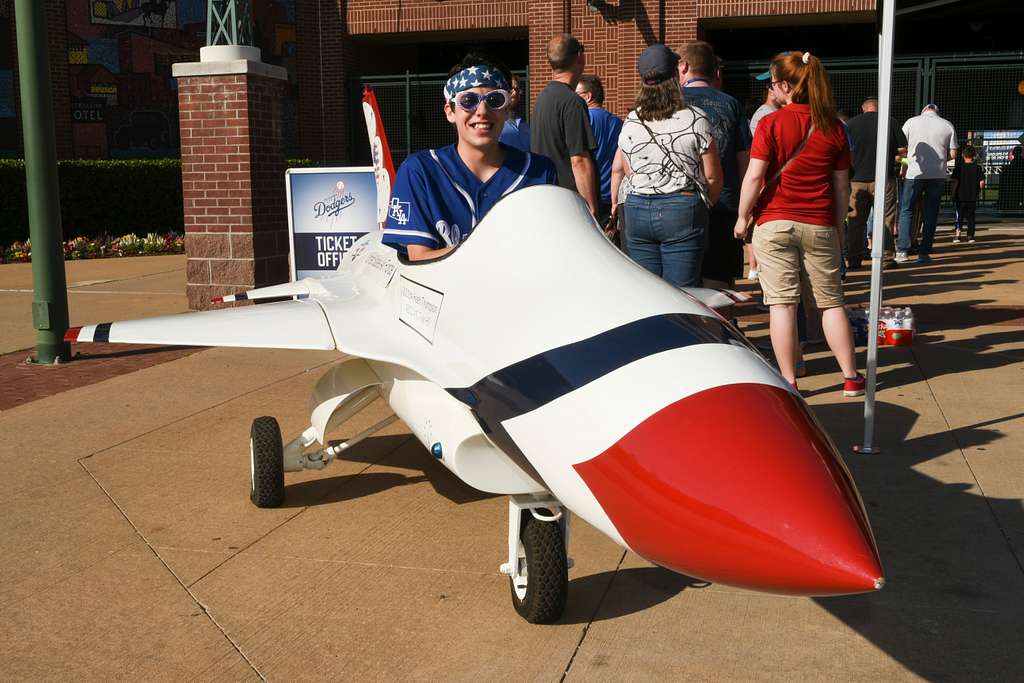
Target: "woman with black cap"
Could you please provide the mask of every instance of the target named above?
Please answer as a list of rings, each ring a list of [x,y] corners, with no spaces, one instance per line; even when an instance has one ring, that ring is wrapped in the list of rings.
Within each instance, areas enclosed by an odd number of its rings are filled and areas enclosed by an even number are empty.
[[[624,169],[630,188],[625,201],[626,230],[624,244],[631,259],[675,286],[699,286],[703,256],[707,240],[708,209],[716,202],[722,187],[723,176],[709,121],[702,109],[685,106],[678,80],[678,55],[661,43],[646,48],[637,62],[642,85],[635,106],[624,122],[618,144],[617,161]],[[612,188],[613,201],[617,198],[618,186]],[[613,214],[622,208],[616,205]]]

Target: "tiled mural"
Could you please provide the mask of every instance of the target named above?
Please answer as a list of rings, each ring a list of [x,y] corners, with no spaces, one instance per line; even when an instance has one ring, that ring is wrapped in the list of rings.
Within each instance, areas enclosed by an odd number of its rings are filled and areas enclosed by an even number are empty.
[[[81,158],[121,158],[174,157],[179,155],[176,82],[171,75],[172,63],[198,60],[199,50],[205,43],[207,0],[67,0],[67,59],[74,155]],[[286,130],[297,135],[297,95],[294,84],[295,42],[294,0],[253,0],[257,45],[261,48],[264,61],[285,66],[289,71],[291,84],[286,110]],[[13,49],[10,26],[13,21],[12,0],[0,0],[0,155],[7,155],[21,146],[15,138],[17,125],[3,123],[16,116],[13,86]],[[298,140],[289,140],[289,151],[298,149]]]

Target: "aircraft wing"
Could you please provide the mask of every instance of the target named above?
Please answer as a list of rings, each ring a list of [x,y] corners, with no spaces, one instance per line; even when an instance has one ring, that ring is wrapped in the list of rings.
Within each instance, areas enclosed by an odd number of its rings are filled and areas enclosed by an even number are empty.
[[[252,306],[188,313],[134,320],[111,322],[72,328],[65,334],[65,342],[94,342],[266,348],[312,350],[336,350],[336,344],[323,310],[317,302],[312,300],[294,300]]]

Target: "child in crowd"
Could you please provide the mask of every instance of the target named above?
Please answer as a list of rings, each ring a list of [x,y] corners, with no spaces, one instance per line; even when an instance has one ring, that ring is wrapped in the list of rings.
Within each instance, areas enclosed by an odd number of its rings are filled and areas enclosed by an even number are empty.
[[[967,146],[963,153],[963,162],[958,168],[953,178],[954,184],[952,196],[957,205],[961,225],[965,225],[967,230],[967,243],[975,243],[975,209],[980,192],[985,186],[985,174],[981,166],[975,162],[976,152],[974,146]],[[953,242],[957,243],[961,242],[961,230],[958,224]]]

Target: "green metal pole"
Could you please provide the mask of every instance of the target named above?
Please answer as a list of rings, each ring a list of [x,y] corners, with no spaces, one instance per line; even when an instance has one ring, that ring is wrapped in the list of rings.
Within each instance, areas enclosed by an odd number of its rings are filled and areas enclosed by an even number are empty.
[[[32,307],[33,321],[36,332],[36,363],[49,364],[71,360],[70,345],[62,340],[69,323],[63,253],[55,138],[55,127],[48,61],[48,44],[45,3],[34,0],[16,0],[15,6],[26,180],[31,243],[34,297]]]

